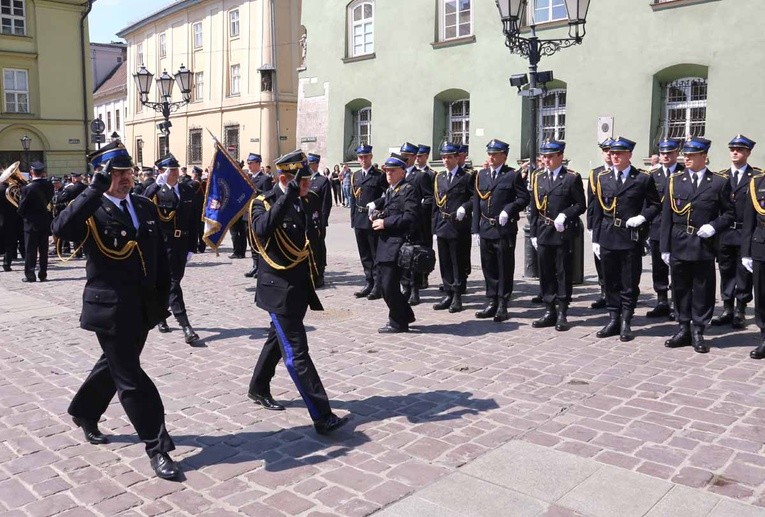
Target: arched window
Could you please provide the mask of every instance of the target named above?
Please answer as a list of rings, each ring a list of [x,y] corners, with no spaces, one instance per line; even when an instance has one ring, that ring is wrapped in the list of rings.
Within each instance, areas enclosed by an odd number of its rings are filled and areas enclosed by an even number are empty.
[[[690,136],[704,136],[706,123],[707,93],[707,79],[695,77],[693,78],[682,78],[671,82],[664,88],[664,113],[663,134],[670,138],[686,138]]]
[[[344,161],[352,161],[356,159],[355,149],[360,145],[372,145],[372,104],[368,99],[358,98],[347,103],[345,107],[344,156]]]
[[[538,114],[538,137],[540,142],[546,139],[565,140],[566,95],[566,89],[555,89],[549,91],[542,97]]]
[[[347,16],[348,20],[348,57],[355,57],[374,53],[374,2],[367,0],[356,0],[350,4],[349,3]]]
[[[470,103],[469,99],[462,99],[450,103],[448,111],[448,130],[447,137],[448,141],[468,145],[470,132]]]

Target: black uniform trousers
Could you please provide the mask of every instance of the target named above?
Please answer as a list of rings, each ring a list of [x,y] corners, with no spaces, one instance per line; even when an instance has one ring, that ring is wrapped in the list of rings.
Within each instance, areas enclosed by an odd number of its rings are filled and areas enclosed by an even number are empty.
[[[233,253],[241,257],[245,256],[247,245],[247,224],[243,217],[241,217],[231,225],[230,229],[233,247]]]
[[[419,227],[420,238],[423,245],[432,250],[433,248],[433,231],[432,226],[433,204],[432,202],[424,202],[421,209]],[[428,282],[429,273],[423,273],[418,276],[418,287],[424,288]]]
[[[184,237],[177,239],[171,236],[166,238],[170,241],[177,240],[177,243],[170,242],[167,248],[168,257],[170,266],[170,280],[169,301],[170,309],[176,319],[181,326],[187,326],[189,325],[183,293],[181,286],[181,282],[185,274],[187,251],[187,242]]]
[[[749,303],[752,299],[752,274],[741,264],[741,253],[740,246],[722,245],[719,248],[717,257],[721,283],[720,289],[723,302],[732,302],[734,299],[741,303]]]
[[[595,265],[598,281],[598,283],[601,287],[604,286],[604,279],[602,270],[601,259],[597,257],[597,256],[593,254],[593,257]]]
[[[327,251],[325,239],[326,239],[326,227],[317,229],[318,237],[315,243],[317,247],[313,251],[319,276],[323,277],[324,275],[327,263]],[[254,252],[252,256],[255,256]]]
[[[389,310],[388,318],[390,326],[398,329],[407,328],[409,324],[415,321],[414,313],[406,298],[400,290],[400,286],[402,274],[401,270],[396,263],[390,262],[378,263],[379,271],[379,281],[382,291],[383,298]]]
[[[197,252],[204,252],[206,248],[206,244],[203,238],[204,234],[205,222],[201,220],[197,222],[197,236],[196,234],[197,242]]]
[[[652,266],[652,276],[653,288],[656,293],[667,292],[670,286],[669,277],[669,266],[661,259],[660,241],[651,239],[650,242]]]
[[[694,326],[705,327],[712,318],[715,302],[715,286],[716,280],[714,260],[686,261],[671,257],[672,288],[678,322],[684,324],[692,322]]]
[[[35,267],[36,269],[39,253],[39,278],[47,278],[48,255],[49,245],[49,233],[33,230],[24,230],[25,254],[25,276],[29,279],[35,278]]]
[[[20,241],[23,242],[23,231],[17,226],[6,225],[3,229],[2,235],[3,257],[3,266],[11,267],[12,263],[18,256],[17,252],[20,246]]]
[[[465,280],[469,277],[472,267],[471,260],[472,238],[471,233],[467,233],[459,238],[458,239],[459,242],[458,247],[458,251],[460,262],[464,268],[463,272]]]
[[[289,316],[270,313],[271,321],[269,333],[253,372],[249,387],[250,393],[270,396],[270,383],[275,374],[276,366],[283,357],[285,366],[306,405],[311,418],[316,421],[331,415],[331,410],[326,392],[309,354],[306,331],[303,322],[306,310]]]
[[[379,274],[379,268],[375,261],[378,237],[374,230],[358,229],[354,229],[356,238],[357,246],[365,277],[367,283],[377,283]]]
[[[765,261],[753,260],[753,274],[754,296],[754,304],[755,322],[760,330],[762,336],[765,338]]]
[[[460,293],[462,288],[466,282],[466,271],[468,267],[465,263],[465,254],[461,247],[464,247],[465,238],[449,239],[437,237],[437,243],[438,259],[441,276],[444,287],[444,291],[448,293]]]
[[[515,236],[498,239],[480,239],[480,249],[481,265],[484,273],[487,298],[493,298],[509,302],[513,289],[515,262]]]
[[[96,335],[103,352],[90,373],[75,395],[68,409],[68,413],[75,417],[95,422],[101,418],[116,393],[128,417],[139,437],[145,444],[147,454],[151,457],[158,453],[171,451],[175,448],[173,442],[166,429],[164,407],[157,388],[142,368],[140,362],[140,355],[144,347],[149,329],[136,329],[129,334],[123,333],[116,336],[96,332]]]
[[[634,311],[640,291],[639,284],[642,271],[642,247],[637,245],[627,250],[611,250],[601,247],[601,265],[603,273],[604,287],[606,298],[606,306],[608,311],[620,312],[624,310]]]
[[[551,304],[558,302],[570,303],[573,290],[572,266],[573,260],[573,247],[571,241],[561,245],[550,245],[538,244],[539,275],[541,291],[544,303]]]

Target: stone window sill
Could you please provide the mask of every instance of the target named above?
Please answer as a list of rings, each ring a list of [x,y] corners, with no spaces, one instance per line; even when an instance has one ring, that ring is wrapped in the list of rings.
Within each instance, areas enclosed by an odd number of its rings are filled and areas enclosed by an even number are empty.
[[[466,37],[454,38],[433,42],[431,45],[433,49],[438,49],[451,47],[461,45],[467,44],[471,44],[476,42],[476,35],[471,35]]]
[[[652,11],[658,11],[680,7],[704,3],[714,1],[720,1],[718,0],[666,0],[661,2],[657,1],[653,1],[651,4]]]
[[[343,58],[342,61],[344,63],[351,63],[374,59],[376,58],[376,54],[373,52],[374,53],[357,56]]]

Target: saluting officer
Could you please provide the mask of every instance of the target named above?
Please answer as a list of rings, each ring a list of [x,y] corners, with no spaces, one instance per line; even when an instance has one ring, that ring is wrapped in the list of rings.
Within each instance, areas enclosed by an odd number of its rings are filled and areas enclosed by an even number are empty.
[[[668,317],[674,320],[668,297],[668,293],[670,285],[669,274],[669,267],[661,258],[660,239],[662,218],[660,213],[651,223],[649,236],[652,262],[652,278],[654,290],[657,294],[657,305],[646,313],[646,317],[651,318]],[[669,178],[676,172],[684,170],[684,166],[676,162],[683,141],[675,139],[664,139],[659,142],[659,166],[651,171],[661,202],[663,203]]]
[[[433,228],[436,236],[440,271],[445,294],[444,298],[433,306],[434,311],[448,309],[450,313],[460,312],[462,308],[462,294],[465,288],[467,266],[464,261],[470,250],[470,236],[472,207],[474,191],[474,178],[459,165],[457,158],[461,145],[447,142],[441,146],[440,152],[446,171],[438,174],[435,179],[434,192],[435,210],[433,216]],[[467,254],[464,248],[467,242]]]
[[[648,236],[650,222],[659,214],[661,207],[654,180],[649,172],[637,169],[631,163],[632,152],[636,143],[621,136],[612,141],[609,151],[613,165],[613,170],[604,171],[598,175],[596,187],[596,201],[593,217],[593,251],[601,260],[609,321],[595,336],[601,338],[619,335],[622,342],[630,341],[635,338],[630,326],[639,294],[639,284],[642,271],[643,244]]]
[[[525,182],[519,173],[505,164],[509,150],[509,144],[493,138],[487,145],[488,162],[489,167],[481,170],[475,176],[475,194],[473,201],[472,233],[480,235],[480,252],[482,269],[484,273],[488,303],[485,308],[475,313],[477,318],[493,318],[497,323],[509,319],[507,308],[513,289],[515,262],[515,253],[519,214],[525,209],[531,199]]]
[[[272,176],[264,171],[262,167],[262,159],[261,155],[254,153],[249,153],[247,160],[247,165],[251,180],[256,190],[256,195],[265,193],[271,190],[274,184]],[[259,261],[259,257],[256,249],[254,243],[250,243],[252,262],[252,266],[251,270],[244,274],[245,277],[252,278],[257,276]]]
[[[682,151],[686,171],[674,173],[670,178],[663,205],[661,236],[662,259],[670,266],[677,319],[680,325],[679,331],[664,344],[670,348],[692,345],[697,353],[707,353],[710,349],[704,340],[704,331],[712,316],[715,302],[715,259],[717,252],[714,236],[732,225],[735,220],[735,210],[730,200],[731,186],[728,175],[711,172],[706,166],[707,155],[712,142],[708,140],[697,136],[685,141]]]
[[[75,395],[68,409],[75,425],[82,428],[86,440],[93,444],[106,444],[108,440],[97,427],[116,392],[123,408],[150,458],[150,463],[157,476],[167,479],[178,477],[180,469],[167,453],[175,448],[166,428],[164,407],[157,388],[142,368],[140,358],[149,330],[168,314],[169,267],[160,230],[157,208],[147,199],[129,193],[132,187],[132,160],[121,142],[115,141],[87,157],[93,165],[106,164],[105,170],[96,174],[89,188],[69,204],[52,223],[53,232],[58,238],[71,241],[83,241],[87,254],[86,276],[80,325],[84,329],[95,333],[103,353]]]
[[[741,329],[745,327],[746,306],[752,299],[752,275],[741,263],[741,234],[745,211],[752,206],[746,196],[753,174],[762,172],[747,163],[755,144],[753,140],[739,134],[728,143],[732,166],[720,172],[729,176],[731,185],[731,202],[735,211],[735,219],[729,228],[720,230],[718,241],[718,253],[717,258],[720,276],[720,291],[723,304],[723,312],[711,320],[711,325],[716,326],[731,324],[732,328]]]
[[[420,146],[405,142],[400,148],[399,155],[407,164],[405,171],[405,179],[414,189],[420,205],[418,209],[418,221],[410,236],[412,242],[426,246],[427,239],[424,233],[425,227],[421,220],[423,217],[432,218],[432,204],[428,212],[423,208],[426,194],[426,188],[432,192],[432,180],[427,172],[417,167],[417,156]],[[410,306],[415,306],[420,303],[419,290],[424,285],[422,275],[416,274],[410,271],[403,271],[401,283],[406,298]],[[424,186],[429,183],[428,187]],[[432,241],[432,234],[430,240]]]
[[[592,169],[589,174],[587,194],[587,203],[586,220],[587,228],[590,232],[590,237],[592,237],[595,205],[597,204],[597,197],[596,188],[598,175],[604,172],[611,170],[612,166],[611,158],[609,152],[613,139],[609,137],[598,145],[601,150],[601,154],[604,164]],[[593,252],[593,257],[597,274],[598,282],[600,289],[600,297],[590,305],[590,309],[600,309],[606,307],[606,300],[601,262],[600,258]]]
[[[371,300],[382,298],[381,286],[378,281],[379,269],[375,260],[378,238],[378,234],[372,228],[372,224],[368,216],[368,204],[379,198],[388,186],[385,175],[372,165],[372,146],[364,144],[357,147],[356,152],[361,168],[351,174],[351,187],[350,210],[351,226],[354,230],[357,246],[365,277],[365,287],[353,294],[357,298],[366,297]]]
[[[52,215],[48,208],[53,196],[53,186],[46,178],[45,165],[40,162],[33,162],[30,167],[30,175],[32,179],[29,183],[21,188],[18,212],[23,220],[24,229],[25,259],[25,276],[21,281],[26,282],[36,282],[35,271],[39,254],[39,266],[38,277],[41,282],[47,281],[48,253],[49,237],[51,233],[50,227],[52,219]]]
[[[316,220],[318,224],[318,235],[314,251],[319,275],[315,283],[317,288],[323,287],[325,283],[324,277],[327,261],[327,252],[325,240],[332,204],[332,187],[330,179],[321,174],[319,167],[321,156],[317,154],[308,153],[308,165],[311,171],[310,184],[309,190],[315,193],[318,200],[318,217]]]
[[[170,309],[183,330],[185,343],[191,344],[200,338],[190,325],[183,296],[183,292],[180,284],[185,274],[186,264],[196,250],[196,228],[193,205],[194,199],[194,189],[190,184],[179,182],[179,163],[171,153],[158,161],[158,166],[167,169],[166,183],[161,185],[154,183],[146,189],[145,196],[154,202],[158,207],[161,229],[164,239],[170,267],[170,293],[169,297]],[[164,318],[158,325],[158,330],[163,333],[171,332],[167,322]]]
[[[750,357],[754,359],[765,359],[765,175],[758,171],[749,182],[749,188],[746,194],[747,205],[744,211],[744,224],[741,237],[741,244],[742,264],[753,276],[755,322],[759,329],[762,341],[755,349],[750,352]]]
[[[397,260],[400,248],[411,234],[417,231],[417,222],[420,199],[414,186],[406,181],[405,176],[406,161],[399,155],[393,154],[385,161],[384,168],[388,187],[382,197],[369,204],[369,210],[373,228],[379,235],[376,258],[380,271],[379,279],[384,299],[389,310],[388,322],[385,326],[378,329],[378,333],[400,333],[409,331],[409,324],[415,321],[414,313],[400,289],[401,273]]]
[[[309,170],[305,163],[306,157],[302,151],[297,150],[277,159],[275,164],[279,172],[277,185],[271,190],[258,196],[250,206],[250,218],[256,247],[260,254],[260,269],[257,280],[256,305],[269,313],[271,321],[269,333],[253,373],[248,392],[248,397],[268,410],[285,410],[284,406],[276,402],[271,396],[270,385],[277,365],[282,358],[291,377],[304,401],[318,434],[327,434],[347,423],[348,417],[338,417],[332,413],[327,395],[309,354],[306,331],[303,322],[307,309],[324,310],[312,283],[316,273],[310,244],[313,228],[308,219]]]
[[[573,290],[572,263],[573,255],[573,242],[581,226],[580,217],[586,210],[586,204],[582,179],[579,174],[563,166],[565,142],[550,140],[541,145],[540,152],[545,169],[537,171],[531,179],[532,189],[532,198],[530,214],[530,229],[531,241],[538,254],[540,283],[543,301],[547,306],[545,314],[531,325],[536,328],[554,327],[558,331],[567,331],[570,327],[567,320],[567,313]]]

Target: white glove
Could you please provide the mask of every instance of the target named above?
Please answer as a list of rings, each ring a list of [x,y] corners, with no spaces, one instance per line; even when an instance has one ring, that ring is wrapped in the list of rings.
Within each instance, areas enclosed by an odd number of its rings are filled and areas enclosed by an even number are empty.
[[[538,249],[538,239],[535,237],[531,237],[531,243],[535,250]]]
[[[597,243],[592,243],[592,250],[595,256],[599,259],[601,258],[601,254],[600,245]]]
[[[751,273],[753,273],[753,259],[750,257],[742,257],[741,260],[742,265]]]
[[[472,234],[472,241],[473,245],[478,246],[480,246],[480,235],[478,234]]]
[[[376,208],[376,206],[374,202],[371,202],[366,205],[367,207],[367,211],[370,212]]]
[[[500,225],[501,226],[505,226],[507,223],[509,219],[509,215],[503,210],[499,215],[498,221]]]
[[[634,228],[638,227],[644,223],[646,222],[646,220],[644,216],[640,215],[629,218],[626,222],[626,227],[630,228]]]
[[[457,211],[456,213],[456,217],[457,221],[461,221],[465,218],[466,214],[464,207],[460,206]]]
[[[698,229],[697,234],[700,238],[709,238],[715,235],[716,231],[714,227],[709,224],[704,224]]]
[[[190,261],[194,254],[193,252],[187,252],[186,261],[188,263]]]
[[[669,266],[670,264],[670,260],[671,254],[669,253],[661,253],[661,257],[663,262],[665,262],[665,264]]]
[[[566,219],[566,215],[562,213],[560,213],[556,218],[554,221],[554,225],[557,232],[563,232],[564,230],[564,224]]]

